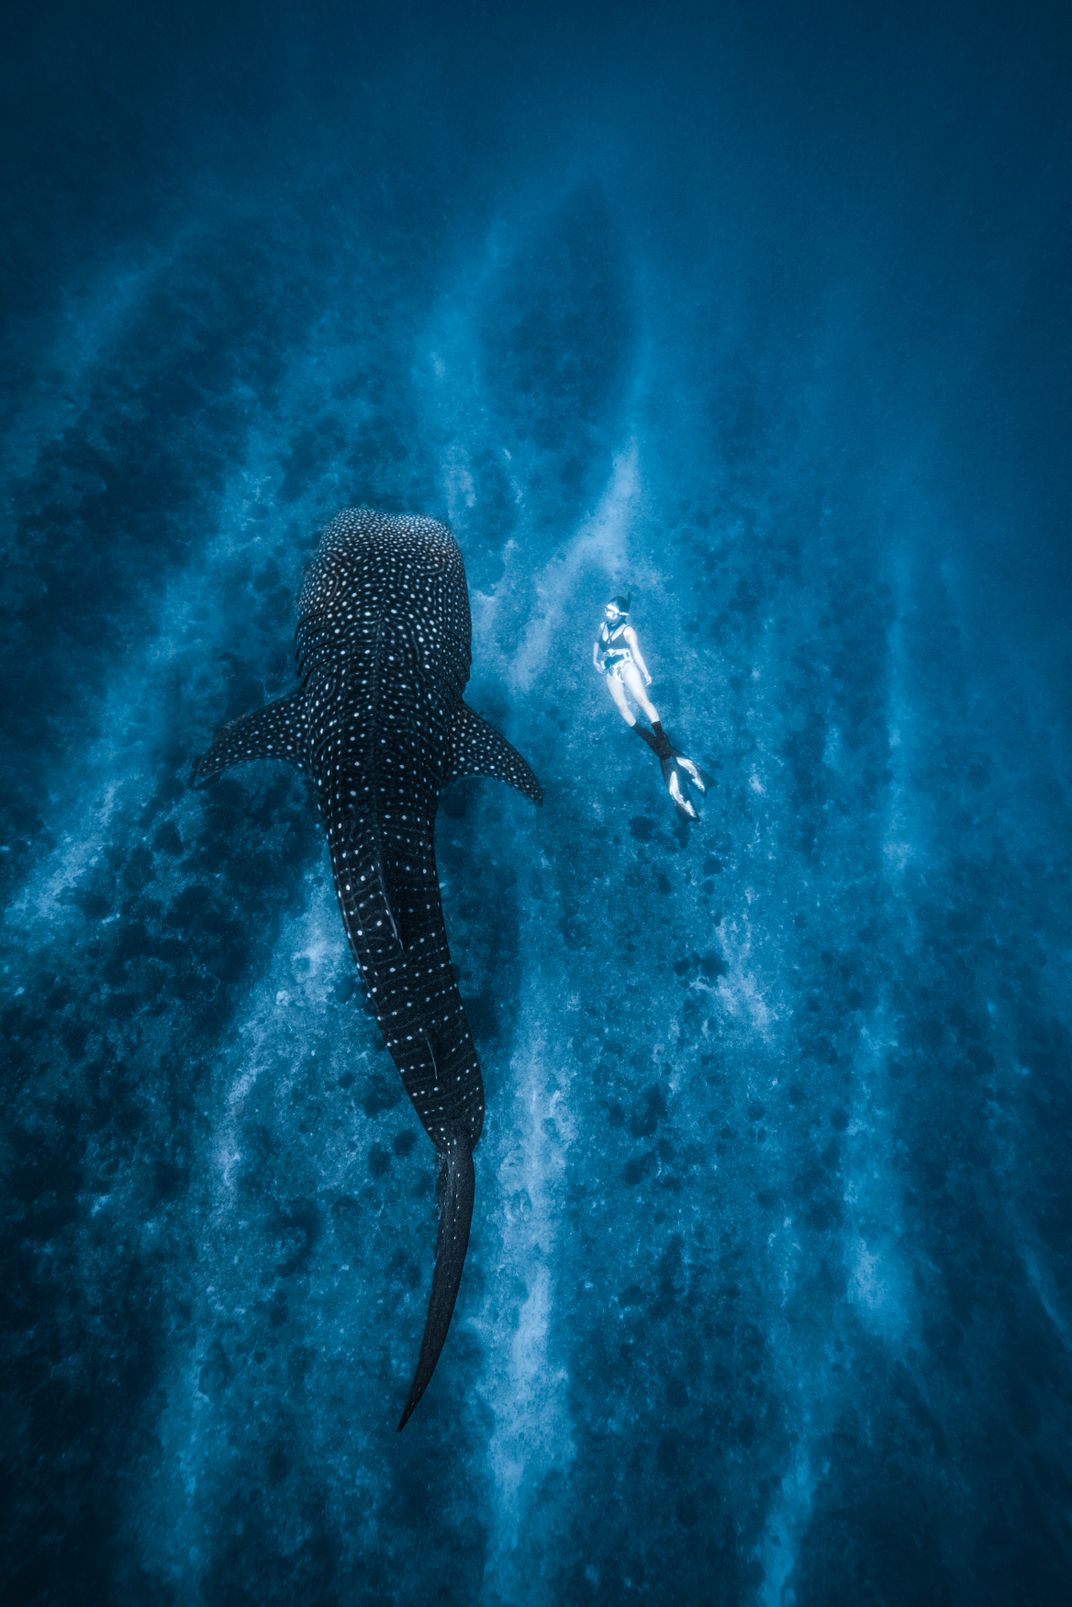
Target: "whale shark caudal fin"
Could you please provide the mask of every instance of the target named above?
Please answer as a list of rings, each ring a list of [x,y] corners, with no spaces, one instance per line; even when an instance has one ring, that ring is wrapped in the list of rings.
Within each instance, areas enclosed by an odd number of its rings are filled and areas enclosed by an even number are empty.
[[[450,735],[451,749],[446,781],[470,774],[488,775],[503,780],[537,804],[543,803],[543,791],[530,766],[505,738],[487,721],[460,702],[454,716]]]
[[[302,766],[300,695],[296,693],[268,704],[253,712],[220,727],[210,748],[195,761],[190,778],[191,785],[197,787],[226,767],[236,763],[265,758],[283,759]]]
[[[470,1234],[475,1184],[471,1142],[463,1126],[453,1124],[439,1152],[439,1173],[437,1187],[439,1218],[434,1275],[419,1358],[407,1401],[398,1426],[399,1432],[404,1428],[430,1382],[444,1344],[456,1301]]]

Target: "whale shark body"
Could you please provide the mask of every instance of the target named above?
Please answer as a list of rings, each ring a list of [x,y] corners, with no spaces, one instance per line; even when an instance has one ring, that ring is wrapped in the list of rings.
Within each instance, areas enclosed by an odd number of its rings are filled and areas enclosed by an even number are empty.
[[[419,1358],[399,1429],[404,1426],[432,1377],[451,1320],[468,1243],[474,1191],[473,1151],[482,1130],[484,1105],[481,1071],[452,966],[441,905],[434,850],[434,824],[440,790],[458,775],[487,774],[504,779],[538,804],[542,791],[525,759],[461,699],[471,665],[471,622],[462,555],[450,529],[429,517],[393,516],[360,507],[342,512],[328,525],[299,597],[296,648],[300,686],[294,693],[225,726],[193,768],[192,783],[198,786],[232,763],[261,758],[286,759],[309,774],[324,826],[344,928],[362,977],[368,1004],[439,1160],[439,1226],[432,1288]]]

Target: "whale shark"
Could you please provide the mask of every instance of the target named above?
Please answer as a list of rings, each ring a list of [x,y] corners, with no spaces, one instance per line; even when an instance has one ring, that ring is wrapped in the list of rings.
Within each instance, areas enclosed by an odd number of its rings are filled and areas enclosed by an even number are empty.
[[[484,1122],[482,1075],[448,947],[434,851],[434,826],[440,791],[457,776],[497,776],[539,805],[543,792],[529,765],[496,729],[462,701],[471,666],[471,619],[462,553],[450,529],[434,519],[353,508],[339,513],[326,528],[299,595],[296,652],[299,685],[294,692],[222,727],[192,769],[191,784],[201,786],[233,763],[266,758],[288,761],[310,777],[326,838],[343,926],[361,975],[368,1011],[377,1022],[413,1107],[437,1153],[439,1222],[431,1291],[416,1369],[398,1428],[403,1429],[432,1377],[451,1322],[469,1239],[474,1195],[473,1153]]]

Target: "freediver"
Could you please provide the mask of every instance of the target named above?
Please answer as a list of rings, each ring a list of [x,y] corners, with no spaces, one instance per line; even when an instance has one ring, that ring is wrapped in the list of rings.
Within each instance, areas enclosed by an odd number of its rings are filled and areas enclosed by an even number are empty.
[[[653,682],[640,649],[636,632],[629,620],[630,599],[619,595],[607,602],[592,653],[594,669],[606,677],[608,688],[623,719],[645,742],[659,759],[664,781],[678,810],[691,819],[698,819],[697,811],[683,789],[683,783],[693,785],[702,795],[706,790],[705,782],[695,764],[675,750],[663,728],[657,711],[645,691]],[[651,724],[651,731],[639,723],[626,694],[631,696]]]

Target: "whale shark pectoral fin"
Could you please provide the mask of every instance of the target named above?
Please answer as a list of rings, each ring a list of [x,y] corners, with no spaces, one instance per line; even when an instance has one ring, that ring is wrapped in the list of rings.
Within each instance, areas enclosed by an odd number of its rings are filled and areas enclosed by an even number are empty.
[[[471,1141],[462,1124],[453,1124],[439,1150],[438,1204],[439,1224],[432,1287],[418,1362],[407,1401],[398,1426],[402,1431],[419,1402],[433,1374],[445,1341],[455,1306],[470,1234],[475,1181]]]
[[[543,801],[543,791],[530,766],[511,744],[489,723],[461,702],[455,712],[451,732],[451,756],[446,779],[450,781],[460,776],[475,774],[493,776],[506,782],[538,805]]]
[[[221,770],[233,764],[263,758],[283,759],[301,767],[301,695],[296,693],[271,703],[219,728],[212,746],[194,762],[190,778],[191,786],[198,787]]]

